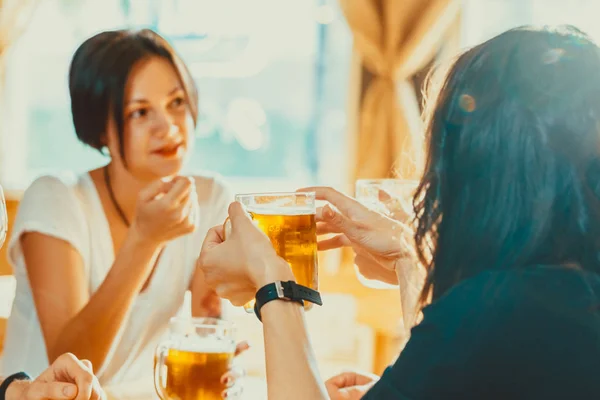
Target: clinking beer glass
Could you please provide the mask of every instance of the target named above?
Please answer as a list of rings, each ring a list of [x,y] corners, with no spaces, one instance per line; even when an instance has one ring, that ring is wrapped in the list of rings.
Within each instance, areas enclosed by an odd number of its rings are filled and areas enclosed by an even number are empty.
[[[287,192],[289,193],[275,193],[241,194],[236,195],[235,200],[244,205],[250,217],[256,225],[260,229],[267,235],[278,255],[289,263],[297,283],[318,291],[318,268],[316,222],[316,210],[315,193],[311,192],[303,193]],[[254,300],[243,306],[248,313],[253,312]],[[225,223],[225,236],[227,237],[231,228],[228,218]],[[313,304],[309,302],[305,302],[305,309],[309,310]]]
[[[189,318],[176,317],[171,320],[169,337],[157,346],[155,357],[154,374],[155,389],[161,400],[220,400],[224,398],[231,399],[239,398],[242,390],[238,383],[230,388],[221,380],[231,369],[236,347],[234,335],[234,327],[233,322],[211,318]]]

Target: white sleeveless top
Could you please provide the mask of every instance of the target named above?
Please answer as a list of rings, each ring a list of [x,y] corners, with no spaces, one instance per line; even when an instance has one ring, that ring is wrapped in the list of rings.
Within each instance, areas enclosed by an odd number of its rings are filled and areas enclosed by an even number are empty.
[[[44,176],[36,180],[26,191],[21,201],[8,247],[8,256],[13,268],[17,283],[16,294],[11,314],[8,320],[2,363],[4,377],[18,371],[26,371],[35,377],[48,367],[47,353],[31,291],[19,239],[23,233],[34,231],[64,240],[71,244],[82,256],[90,295],[96,291],[107,275],[114,261],[113,243],[109,227],[97,192],[90,175],[86,173],[80,176]],[[161,255],[148,287],[136,299],[112,345],[104,364],[96,373],[103,384],[115,384],[146,379],[152,376],[154,350],[161,337],[166,333],[169,319],[177,313],[183,302],[185,291],[189,288],[194,271],[195,262],[207,231],[210,227],[223,223],[227,215],[227,208],[233,197],[221,180],[214,176],[196,176],[196,184],[199,200],[198,229],[193,233],[169,242]]]

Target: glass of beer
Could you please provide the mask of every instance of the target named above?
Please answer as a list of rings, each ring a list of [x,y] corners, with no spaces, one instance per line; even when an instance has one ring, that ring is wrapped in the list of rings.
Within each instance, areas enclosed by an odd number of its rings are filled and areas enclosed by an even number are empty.
[[[362,204],[371,209],[387,216],[405,223],[410,223],[414,217],[412,206],[412,199],[419,184],[419,180],[393,179],[362,179],[356,181],[355,190],[355,198]],[[360,282],[366,287],[378,289],[397,289],[397,286],[375,280],[368,279],[363,276],[355,264],[355,271]]]
[[[223,376],[230,371],[235,352],[234,327],[233,322],[211,318],[188,318],[176,317],[171,320],[169,337],[157,346],[155,357],[154,374],[155,389],[160,399],[165,400],[220,400],[224,398],[231,399],[239,398],[241,391],[239,384],[229,387],[222,381]]]
[[[241,194],[236,195],[235,200],[243,204],[254,222],[269,238],[278,255],[289,263],[297,283],[318,291],[318,271],[316,222],[315,217],[316,211],[315,192],[304,193],[289,192],[287,193],[275,193]],[[243,307],[249,313],[253,312],[254,299]],[[313,304],[309,302],[305,302],[305,309],[309,310]],[[227,219],[225,227],[226,237],[229,228]]]

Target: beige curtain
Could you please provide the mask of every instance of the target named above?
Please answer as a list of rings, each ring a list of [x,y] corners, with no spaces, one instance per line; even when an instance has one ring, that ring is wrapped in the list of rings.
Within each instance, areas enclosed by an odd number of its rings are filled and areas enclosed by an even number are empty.
[[[407,178],[418,177],[424,163],[422,128],[416,94],[407,79],[426,65],[434,56],[446,35],[456,23],[460,9],[460,2],[456,0],[339,0],[354,37],[354,46],[362,64],[374,77],[368,82],[355,81],[350,85],[360,85],[361,90],[350,89],[350,93],[359,93],[359,99],[353,99],[358,109],[350,110],[350,118],[351,136],[350,141],[351,165],[355,165],[355,171],[350,171],[352,183],[356,178],[378,178],[396,175]]]
[[[23,32],[32,16],[34,10],[40,0],[0,0],[0,61],[4,56],[6,51],[16,40]]]

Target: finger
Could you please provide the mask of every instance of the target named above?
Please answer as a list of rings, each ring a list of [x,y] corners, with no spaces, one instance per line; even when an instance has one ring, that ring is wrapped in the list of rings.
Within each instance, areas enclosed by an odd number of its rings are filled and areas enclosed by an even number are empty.
[[[230,204],[228,211],[229,217],[231,222],[232,232],[235,232],[237,226],[243,226],[248,224],[252,225],[251,219],[241,203],[237,202],[234,202]]]
[[[381,204],[387,209],[391,218],[404,222],[410,221],[411,215],[409,207],[402,199],[393,196],[383,189],[379,189],[378,194],[378,199]]]
[[[93,366],[90,360],[84,359],[80,360],[80,361],[89,371],[93,373]]]
[[[76,384],[61,382],[39,382],[33,381],[29,389],[27,400],[60,399],[73,399],[77,396],[78,390]]]
[[[224,242],[224,229],[222,225],[218,225],[210,229],[207,233],[203,242],[199,256],[196,263],[197,268],[199,268],[204,274],[205,269],[212,266],[214,257],[212,255],[212,250]],[[217,254],[217,259],[219,258]]]
[[[331,234],[334,233],[341,233],[340,229],[325,222],[318,222],[316,226],[316,231],[317,235]]]
[[[191,222],[190,218],[194,205],[195,200],[189,193],[184,196],[184,198],[180,199],[180,203],[175,205],[171,212],[173,218],[179,222],[183,222],[187,220]]]
[[[106,395],[101,386],[97,378],[94,381],[92,393],[90,397],[90,400],[104,400],[106,399]]]
[[[380,378],[375,375],[361,374],[354,372],[345,372],[340,374],[329,379],[328,383],[338,388],[343,388],[353,386],[360,386],[368,384]]]
[[[323,200],[329,202],[345,215],[354,215],[363,212],[368,209],[355,199],[344,194],[330,187],[309,187],[300,189],[297,191],[304,192],[314,192],[316,200]]]
[[[95,378],[92,372],[80,361],[73,354],[64,354],[57,359],[52,365],[51,367],[54,371],[54,376],[64,377],[68,381],[74,382],[77,386],[78,391],[76,399],[79,400],[89,400],[92,390],[92,385]]]
[[[350,246],[350,242],[344,234],[340,234],[332,238],[323,240],[317,242],[317,247],[319,251],[324,251],[346,247]]]
[[[217,225],[209,230],[206,235],[201,249],[201,253],[220,244],[224,242],[225,238],[224,229],[223,225]]]
[[[167,191],[170,186],[170,184],[161,179],[160,179],[153,182],[149,185],[142,189],[139,194],[139,200],[146,202],[155,199],[158,195],[163,193]]]
[[[349,235],[352,235],[353,231],[358,227],[356,223],[351,220],[344,215],[333,208],[329,205],[325,205],[322,210],[322,221],[330,226],[332,230]]]
[[[244,341],[237,344],[234,356],[237,356],[246,351],[251,347],[247,341]]]
[[[167,191],[165,195],[161,200],[164,204],[173,205],[178,205],[186,201],[187,198],[190,197],[191,192],[193,183],[192,182],[193,178],[187,177],[176,177],[173,181],[171,188]]]
[[[229,387],[234,385],[236,381],[237,380],[245,376],[246,372],[244,368],[239,367],[235,367],[233,368],[232,368],[226,373],[221,377],[221,383]]]

